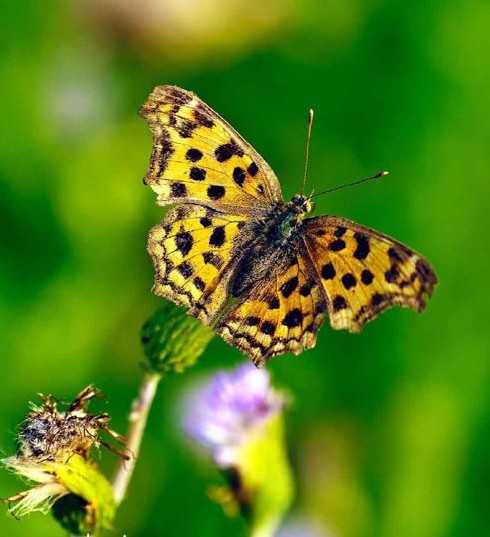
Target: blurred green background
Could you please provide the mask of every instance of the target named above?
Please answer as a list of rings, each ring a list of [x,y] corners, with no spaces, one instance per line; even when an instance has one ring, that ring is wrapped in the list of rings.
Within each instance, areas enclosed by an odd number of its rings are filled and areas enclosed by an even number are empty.
[[[126,415],[140,378],[139,327],[160,303],[151,293],[152,269],[145,247],[147,231],[163,217],[150,189],[142,185],[151,147],[150,133],[136,112],[155,84],[172,83],[193,90],[235,126],[268,160],[281,180],[286,198],[297,192],[302,177],[306,110],[313,106],[317,115],[311,149],[310,185],[318,189],[387,168],[393,174],[386,180],[319,198],[318,212],[345,216],[394,236],[425,254],[435,266],[441,284],[423,316],[403,310],[390,310],[358,336],[322,328],[316,348],[298,357],[277,358],[269,365],[276,384],[289,390],[295,399],[288,415],[288,439],[299,491],[291,514],[315,521],[326,534],[337,537],[457,537],[487,534],[490,508],[490,382],[487,283],[489,261],[488,216],[490,152],[490,5],[487,1],[289,0],[175,0],[39,2],[3,3],[0,57],[0,100],[2,113],[0,147],[2,379],[0,393],[0,444],[4,455],[13,453],[16,427],[38,391],[70,398],[91,381],[106,392],[114,427],[124,432]],[[165,381],[157,398],[130,493],[118,516],[116,536],[244,536],[243,521],[227,518],[206,497],[207,484],[219,481],[213,469],[196,458],[182,439],[177,420],[179,394],[198,376],[245,359],[219,339],[214,339],[200,363],[185,375]],[[0,515],[0,532],[11,537],[64,535],[50,516],[36,515],[21,521]],[[13,476],[0,472],[0,490],[3,497],[23,488]],[[101,461],[110,472],[115,459],[104,453]]]

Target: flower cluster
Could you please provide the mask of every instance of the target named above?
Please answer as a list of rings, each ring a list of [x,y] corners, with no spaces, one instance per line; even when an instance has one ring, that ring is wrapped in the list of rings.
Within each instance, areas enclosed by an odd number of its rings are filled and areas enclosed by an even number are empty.
[[[258,433],[267,420],[281,411],[284,405],[284,397],[271,387],[269,375],[266,370],[257,368],[250,364],[245,364],[230,372],[220,372],[213,377],[210,382],[190,394],[187,399],[184,423],[184,428],[188,435],[206,449],[219,467],[228,467],[233,465],[237,451],[252,436]]]
[[[233,371],[218,373],[207,383],[189,394],[185,402],[184,429],[190,437],[206,450],[227,478],[228,486],[213,490],[212,498],[221,503],[226,513],[241,511],[248,521],[252,535],[267,537],[273,535],[291,501],[293,489],[291,474],[285,448],[283,422],[284,397],[271,386],[268,371],[244,364]]]

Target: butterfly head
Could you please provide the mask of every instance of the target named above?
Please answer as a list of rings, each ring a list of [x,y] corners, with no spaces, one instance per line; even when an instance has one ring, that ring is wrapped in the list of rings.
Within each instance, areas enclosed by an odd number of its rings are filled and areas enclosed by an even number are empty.
[[[293,213],[296,214],[298,219],[301,220],[309,213],[313,210],[314,206],[310,198],[301,194],[296,194],[292,199],[289,205]]]

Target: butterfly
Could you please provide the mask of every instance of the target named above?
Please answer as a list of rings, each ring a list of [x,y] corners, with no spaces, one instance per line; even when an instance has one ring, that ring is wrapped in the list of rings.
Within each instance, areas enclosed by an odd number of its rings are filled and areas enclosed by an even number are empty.
[[[154,293],[187,308],[189,314],[198,318],[231,344],[249,356],[256,365],[262,365],[271,357],[288,352],[297,354],[315,345],[317,332],[327,314],[332,328],[358,332],[381,312],[396,304],[422,312],[437,282],[435,272],[424,258],[406,246],[383,234],[343,218],[327,215],[307,218],[313,207],[311,198],[298,193],[288,202],[284,201],[278,179],[266,161],[221,117],[193,93],[174,86],[157,86],[139,111],[153,133],[153,144],[148,172],[143,182],[156,192],[158,205],[174,205],[162,222],[149,231],[148,249],[155,267]]]

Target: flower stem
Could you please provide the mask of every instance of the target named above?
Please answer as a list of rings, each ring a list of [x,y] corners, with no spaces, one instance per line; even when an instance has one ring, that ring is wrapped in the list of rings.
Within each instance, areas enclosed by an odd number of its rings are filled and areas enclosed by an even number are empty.
[[[133,402],[131,412],[128,419],[129,423],[126,446],[130,456],[129,460],[121,460],[115,474],[113,481],[113,494],[117,506],[123,501],[138,458],[141,443],[149,412],[156,393],[157,387],[162,375],[158,373],[146,373],[141,384],[138,396]]]

